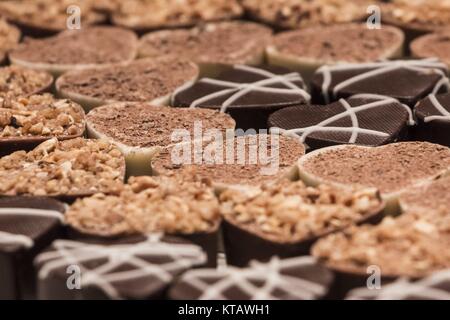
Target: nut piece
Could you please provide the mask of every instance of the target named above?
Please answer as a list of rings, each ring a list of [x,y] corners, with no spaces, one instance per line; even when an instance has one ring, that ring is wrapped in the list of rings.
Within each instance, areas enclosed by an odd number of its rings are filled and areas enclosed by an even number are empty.
[[[98,192],[103,192],[107,193],[114,192],[120,187],[124,178],[124,159],[119,150],[111,144],[98,140],[86,140],[79,138],[61,142],[54,138],[41,144],[31,152],[19,151],[0,159],[0,195],[14,196],[18,195],[65,196],[89,195]]]
[[[231,188],[220,195],[221,207],[221,212],[228,221],[256,234],[282,242],[295,242],[305,240],[345,228],[355,223],[360,222],[369,216],[382,210],[382,203],[375,189],[365,189],[352,191],[321,185],[317,188],[307,187],[301,182],[292,182],[284,180],[264,185],[259,189],[236,190]]]
[[[450,268],[450,220],[448,216],[448,211],[418,211],[405,213],[398,218],[387,217],[380,225],[355,227],[347,230],[345,232],[331,235],[321,240],[314,246],[312,251],[313,255],[324,260],[330,267],[349,272],[365,275],[368,266],[375,265],[381,268],[384,276],[401,276],[419,278],[439,270]]]
[[[111,195],[97,194],[91,197],[77,200],[70,208],[66,214],[67,223],[74,228],[83,233],[100,236],[110,236],[126,234],[162,232],[172,234],[190,234],[198,232],[208,232],[217,228],[220,219],[218,201],[212,189],[201,181],[191,182],[180,181],[176,179],[164,177],[132,177],[127,185],[123,186],[117,195]]]
[[[27,98],[22,97],[10,99],[8,95],[0,99],[1,104],[0,107],[0,138],[5,137],[56,137],[60,138],[81,136],[85,129],[85,117],[84,112],[80,105],[68,100],[58,100],[54,98],[48,93],[43,95],[34,95]]]
[[[54,78],[48,73],[25,68],[13,65],[11,66],[0,68],[0,100],[17,98],[34,94],[49,88]]]

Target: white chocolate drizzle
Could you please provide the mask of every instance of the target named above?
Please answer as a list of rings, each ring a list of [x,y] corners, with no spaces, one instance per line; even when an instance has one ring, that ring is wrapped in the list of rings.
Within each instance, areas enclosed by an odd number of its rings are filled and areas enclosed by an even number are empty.
[[[364,300],[368,299],[373,300],[405,300],[409,298],[414,298],[424,300],[450,300],[450,270],[439,272],[428,277],[418,281],[412,282],[405,278],[400,279],[393,283],[385,286],[379,290],[371,290],[364,288],[355,289],[350,292],[347,297],[348,300]]]
[[[380,100],[354,107],[352,107],[346,100],[342,99],[338,101],[346,110],[342,112],[324,120],[316,125],[301,128],[297,128],[288,130],[279,128],[270,128],[271,133],[285,134],[289,136],[300,136],[300,140],[303,144],[307,137],[312,134],[318,132],[337,132],[350,133],[351,135],[348,141],[349,144],[355,144],[360,134],[366,134],[381,137],[389,137],[388,133],[376,130],[360,128],[357,114],[364,111],[394,103],[395,103],[403,107],[408,114],[408,125],[413,126],[415,123],[411,109],[406,105],[401,103],[396,99],[381,95],[371,94],[360,94],[349,97],[349,99],[365,99]],[[332,123],[349,116],[353,125],[349,127],[342,127],[328,126]]]
[[[307,102],[311,101],[311,97],[305,88],[298,86],[294,81],[303,81],[303,80],[299,73],[295,72],[282,75],[278,75],[265,70],[249,66],[239,65],[234,65],[233,69],[256,74],[266,78],[252,83],[243,83],[227,81],[209,78],[202,78],[197,82],[221,86],[226,88],[197,99],[190,104],[190,108],[195,108],[214,99],[230,95],[221,105],[220,110],[222,113],[226,112],[229,107],[239,99],[252,92],[276,93],[285,94],[295,94],[303,98]],[[191,82],[183,86],[176,90],[172,97],[172,105],[176,95],[192,87],[195,83]],[[286,88],[280,88],[270,87],[276,84],[281,84]]]
[[[53,244],[54,250],[39,255],[35,261],[39,264],[43,264],[38,274],[39,279],[46,279],[54,270],[71,265],[78,265],[81,269],[81,287],[92,286],[99,288],[111,299],[124,299],[115,284],[126,281],[135,281],[139,279],[154,279],[163,283],[169,284],[176,275],[192,267],[204,264],[206,260],[206,256],[202,249],[196,245],[175,243],[165,243],[160,241],[161,234],[148,235],[146,240],[135,244],[103,245],[93,244],[64,240],[56,240]],[[157,257],[169,257],[165,263],[152,263],[144,258]],[[85,267],[85,263],[103,261],[105,262],[92,269]],[[123,266],[132,267],[127,271],[118,271]]]
[[[429,94],[429,99],[431,103],[440,114],[441,115],[429,116],[424,118],[424,122],[426,123],[437,120],[450,121],[450,112],[444,108],[444,107],[437,99],[435,95],[436,94]]]
[[[450,80],[448,79],[446,74],[442,69],[447,70],[447,66],[443,63],[439,62],[439,60],[434,58],[429,59],[415,60],[405,60],[385,61],[372,63],[350,64],[340,64],[332,66],[324,66],[318,69],[316,72],[322,74],[323,78],[322,86],[321,90],[326,104],[329,104],[332,98],[336,98],[339,92],[343,89],[353,84],[369,79],[378,75],[401,69],[406,69],[420,73],[429,73],[431,71],[441,76],[441,78],[435,85],[432,92],[435,95],[443,87],[450,89]],[[343,71],[358,70],[360,69],[370,69],[370,70],[357,75],[343,81],[338,84],[333,88],[332,96],[331,98],[329,92],[332,81],[332,71]]]
[[[25,216],[32,216],[50,218],[54,218],[58,220],[63,224],[64,222],[64,217],[62,213],[58,211],[54,210],[37,209],[29,208],[0,208],[0,215]],[[17,245],[21,246],[25,248],[31,248],[34,244],[33,240],[29,237],[25,235],[14,234],[2,231],[0,231],[0,244],[13,245]]]
[[[311,257],[301,257],[281,260],[277,257],[273,257],[269,263],[264,263],[253,261],[248,268],[241,269],[229,266],[222,269],[201,269],[189,271],[183,275],[180,281],[186,283],[202,292],[198,300],[222,300],[226,299],[226,291],[232,288],[238,288],[252,300],[273,300],[278,298],[274,295],[274,291],[282,292],[286,296],[290,296],[296,299],[309,300],[326,295],[328,288],[324,285],[317,281],[319,279],[311,279],[296,277],[292,275],[282,274],[282,270],[287,269],[291,270],[297,269],[308,268],[315,267],[320,268],[315,258]],[[326,280],[330,276],[325,270],[317,275]],[[219,280],[212,284],[210,280]],[[252,283],[256,281],[259,285]]]

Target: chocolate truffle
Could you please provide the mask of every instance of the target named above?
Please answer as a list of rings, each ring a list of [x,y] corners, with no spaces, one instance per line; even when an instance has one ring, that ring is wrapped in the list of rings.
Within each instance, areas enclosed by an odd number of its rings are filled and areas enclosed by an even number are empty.
[[[116,102],[151,102],[158,105],[164,105],[168,103],[170,95],[177,89],[188,83],[197,79],[199,72],[198,67],[194,64],[186,60],[182,60],[171,57],[164,57],[156,59],[146,59],[135,61],[125,65],[119,64],[112,66],[100,68],[94,68],[78,71],[73,71],[65,74],[56,81],[56,89],[59,95],[63,97],[68,98],[80,103],[86,110],[90,110],[101,105]]]
[[[269,126],[272,132],[282,132],[286,134],[299,135],[302,142],[306,143],[311,149],[315,149],[340,144],[354,144],[372,146],[377,146],[407,138],[408,125],[414,125],[413,115],[409,107],[392,98],[368,94],[354,95],[347,100],[343,99],[325,106],[317,105],[312,106],[308,105],[286,108],[273,113],[269,118]]]
[[[267,127],[268,116],[275,111],[285,107],[308,103],[310,98],[303,80],[300,74],[296,72],[290,72],[285,68],[264,66],[256,67],[236,65],[213,78],[201,78],[196,82],[181,88],[173,94],[171,104],[176,107],[207,108],[217,109],[228,113],[236,120],[238,128],[246,130],[251,129],[263,129]]]
[[[316,185],[322,183],[330,183],[345,187],[356,186],[374,187],[380,190],[387,203],[387,213],[398,213],[398,197],[401,192],[447,173],[450,169],[450,149],[442,146],[425,142],[401,142],[378,147],[368,147],[347,145],[330,147],[314,151],[301,158],[298,163],[301,179],[309,185]]]
[[[181,109],[153,106],[147,103],[118,103],[100,107],[93,110],[88,114],[87,119],[88,136],[92,138],[102,138],[114,143],[124,153],[127,163],[127,176],[151,174],[151,161],[159,150],[172,144],[175,132],[182,131],[193,137],[197,130],[206,130],[216,129],[223,134],[227,128],[234,131],[235,123],[231,117],[217,111],[201,109]]]
[[[412,55],[417,58],[432,58],[437,57],[449,67],[450,67],[450,24],[449,28],[437,31],[437,32],[422,36],[413,41],[410,46]]]
[[[132,29],[140,33],[156,29],[192,26],[203,22],[224,20],[236,18],[242,15],[243,11],[237,0],[155,0],[151,1],[131,0],[125,1],[120,1],[112,13],[112,22],[117,25]]]
[[[432,221],[435,219],[425,219],[426,215],[423,211],[416,215],[408,214],[396,219],[389,217],[384,219],[380,225],[374,226],[361,226],[348,229],[341,233],[332,234],[318,241],[312,249],[312,254],[316,257],[335,273],[336,278],[333,290],[344,296],[349,289],[366,286],[370,267],[378,267],[382,288],[388,283],[400,277],[406,277],[417,279],[430,275],[435,272],[450,268],[450,252],[449,248],[450,238],[448,234],[449,227],[448,218],[445,225],[441,225],[439,229]]]
[[[54,240],[62,234],[62,224],[65,207],[62,203],[52,199],[27,197],[0,198],[0,280],[1,284],[0,289],[0,299],[29,299],[33,298],[34,292],[34,272],[32,262],[34,257]]]
[[[380,199],[376,189],[347,190],[324,185],[314,188],[305,186],[301,181],[293,182],[283,180],[276,183],[268,183],[257,189],[230,189],[220,194],[221,212],[224,218],[223,230],[226,256],[229,264],[239,266],[246,266],[250,260],[268,261],[272,256],[287,257],[293,257],[301,255],[307,255],[312,244],[325,235],[342,230],[354,224],[369,223],[375,223],[381,221],[384,205]]]
[[[132,61],[136,56],[138,43],[137,36],[131,31],[119,28],[102,26],[104,27],[94,27],[84,28],[80,30],[68,30],[52,37],[41,39],[28,39],[10,52],[9,56],[11,63],[34,69],[48,71],[55,75],[59,75],[70,70],[79,70],[101,66],[111,65],[115,63],[126,63]]]
[[[162,150],[152,161],[153,174],[158,175],[179,177],[188,180],[198,176],[211,182],[218,193],[229,187],[234,187],[239,189],[244,186],[257,186],[263,183],[286,177],[293,179],[297,178],[297,172],[295,168],[295,163],[305,152],[305,148],[297,139],[281,135],[271,135],[260,134],[233,137],[228,135],[224,141],[221,137],[215,139],[174,144]]]
[[[268,60],[269,64],[277,65],[301,72],[308,80],[316,69],[324,65],[331,65],[339,63],[353,63],[372,62],[384,59],[398,58],[402,56],[404,37],[402,31],[394,27],[385,26],[381,29],[368,29],[366,24],[344,24],[340,25],[313,27],[305,29],[280,33],[275,36],[273,42],[267,49]]]
[[[105,15],[95,12],[93,6],[94,1],[90,0],[7,0],[0,2],[0,15],[4,16],[8,20],[18,26],[22,30],[25,35],[36,37],[49,36],[64,30],[68,29],[68,17],[71,17],[68,13],[68,8],[75,5],[79,8],[82,16],[81,27],[97,24],[106,21]]]
[[[317,104],[328,103],[337,99],[349,97],[356,94],[367,93],[388,96],[396,99],[412,108],[421,99],[431,93],[447,92],[449,88],[448,70],[446,65],[434,59],[426,59],[422,60],[400,60],[358,64],[343,64],[332,66],[325,66],[320,68],[315,74],[311,83],[313,99]]]
[[[249,267],[242,269],[229,266],[223,269],[203,269],[191,270],[182,275],[180,279],[173,285],[169,292],[169,298],[176,300],[315,300],[325,296],[332,281],[332,274],[312,257],[306,256],[281,260],[275,256],[267,263],[252,262]]]
[[[355,21],[361,21],[366,17],[367,6],[375,1],[360,0],[346,1],[324,0],[310,0],[306,1],[292,0],[273,0],[269,1],[251,0],[243,0],[243,6],[252,18],[271,25],[278,29],[299,29],[314,25],[331,25]]]
[[[430,95],[418,103],[415,108],[415,115],[418,121],[418,125],[415,131],[417,140],[423,140],[444,145],[450,147],[450,94],[443,94],[441,95]]]
[[[100,193],[89,198],[79,199],[71,206],[66,215],[66,221],[73,230],[80,234],[95,237],[116,237],[136,234],[163,233],[183,237],[201,246],[207,252],[209,265],[215,266],[217,261],[217,239],[221,219],[219,213],[219,205],[212,188],[200,180],[188,182],[176,178],[158,177],[131,177],[129,182],[117,191],[115,195],[108,196]]]
[[[41,71],[37,71],[30,69],[17,66],[9,66],[7,67],[0,68],[0,99],[11,98],[26,97],[35,94],[41,93],[50,90],[53,83],[53,77],[48,73]]]
[[[430,275],[430,276],[418,281],[414,281],[406,279],[401,279],[384,287],[379,290],[372,290],[365,288],[360,288],[352,290],[346,297],[347,300],[446,300],[450,300],[450,270],[446,270]]]
[[[55,138],[44,142],[30,152],[19,151],[0,159],[0,195],[5,196],[26,195],[58,197],[67,200],[100,192],[112,192],[121,186],[125,172],[125,161],[120,151],[108,142],[78,138],[60,142]]]
[[[266,44],[271,40],[272,30],[264,26],[255,23],[239,21],[231,22],[211,23],[190,29],[181,29],[158,31],[150,33],[142,37],[140,41],[139,56],[154,58],[170,55],[176,55],[198,63],[201,67],[202,73],[211,74],[215,74],[222,68],[227,65],[239,64],[252,65],[262,64],[264,57],[264,52]]]
[[[42,300],[88,300],[111,299],[161,299],[165,297],[165,292],[175,278],[188,269],[204,265],[206,259],[205,255],[199,247],[187,242],[172,238],[162,238],[156,234],[121,242],[102,241],[92,242],[81,241],[59,240],[54,241],[47,251],[39,255],[35,260],[35,264],[38,271],[38,298]]]
[[[21,32],[15,27],[0,19],[0,63],[4,63],[8,52],[16,46],[19,42],[21,36]]]
[[[10,97],[14,95],[14,91],[9,91],[6,96],[2,97],[0,92],[0,155],[4,155],[19,150],[31,150],[39,144],[46,140],[56,137],[60,140],[66,140],[80,137],[84,134],[85,128],[85,117],[84,112],[80,105],[68,100],[62,100],[56,99],[49,94],[39,95],[33,95],[27,98],[23,96],[18,98]],[[29,83],[30,88],[26,88],[23,82],[25,90],[30,89],[34,85]],[[11,80],[10,84],[14,86],[15,81]],[[23,90],[19,87],[15,92]]]

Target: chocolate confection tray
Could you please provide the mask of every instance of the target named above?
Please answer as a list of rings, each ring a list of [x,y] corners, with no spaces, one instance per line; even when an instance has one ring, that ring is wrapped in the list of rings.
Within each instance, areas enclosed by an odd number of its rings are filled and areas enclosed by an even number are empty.
[[[233,300],[270,299],[291,300],[413,300],[417,299],[450,300],[450,7],[442,1],[214,0],[107,1],[19,0],[0,3],[0,299],[15,300],[156,300]],[[375,5],[381,10],[381,21],[366,12]]]

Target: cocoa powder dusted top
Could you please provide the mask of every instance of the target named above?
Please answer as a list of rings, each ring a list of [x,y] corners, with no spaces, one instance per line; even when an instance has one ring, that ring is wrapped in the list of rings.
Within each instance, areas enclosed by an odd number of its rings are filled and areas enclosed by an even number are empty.
[[[33,28],[42,29],[48,32],[57,32],[67,29],[67,20],[68,16],[67,9],[74,4],[80,8],[82,16],[82,24],[85,26],[101,22],[105,20],[105,16],[93,11],[94,0],[18,0],[0,1],[0,14],[4,16],[15,23]]]
[[[29,97],[11,98],[8,96],[0,98],[0,140],[4,140],[22,138],[51,138],[49,137],[68,138],[79,137],[85,132],[85,117],[84,112],[80,105],[68,100],[62,100],[56,99],[48,93],[44,95],[33,95]]]
[[[181,56],[187,59],[200,63],[244,64],[253,62],[255,55],[258,51],[263,52],[265,45],[269,43],[272,33],[270,29],[262,25],[248,22],[223,22],[221,23],[212,23],[197,27],[189,30],[183,29],[159,31],[150,33],[142,37],[140,41],[139,55],[143,57],[157,57],[171,55]]]
[[[324,149],[317,152],[312,156],[300,162],[300,170],[323,181],[351,185],[361,185],[378,188],[383,193],[397,192],[407,187],[429,180],[450,170],[450,149],[444,146],[423,142],[402,142],[374,148],[366,147],[352,146]]]
[[[78,30],[68,30],[55,36],[42,39],[28,39],[9,54],[12,61],[22,61],[30,63],[39,63],[55,65],[74,65],[76,68],[123,62],[128,62],[134,59],[137,49],[137,36],[131,31],[119,28],[111,27],[91,27]]]
[[[323,260],[329,267],[341,271],[360,274],[365,276],[369,266],[375,265],[381,267],[383,277],[408,277],[419,278],[440,270],[450,268],[450,219],[442,220],[436,215],[427,216],[426,212],[418,212],[404,215],[396,219],[390,217],[386,218],[380,225],[355,227],[341,233],[333,234],[321,240],[313,247],[312,252],[314,256]]]
[[[194,25],[206,21],[215,21],[229,19],[239,17],[243,11],[237,0],[128,0],[126,1],[120,1],[113,10],[112,21],[115,24],[140,31],[144,30],[159,29],[166,27],[177,27]]]
[[[103,194],[97,194],[89,198],[77,200],[66,213],[66,221],[73,228],[82,233],[99,236],[110,236],[130,234],[145,234],[161,232],[171,234],[191,234],[199,232],[210,232],[216,229],[220,223],[219,206],[218,201],[212,189],[202,181],[189,182],[163,177],[132,177],[127,185],[123,186],[116,195],[107,196]]]
[[[292,182],[285,180],[270,184],[265,184],[259,189],[239,190],[230,189],[220,194],[221,211],[226,220],[248,231],[270,240],[285,243],[289,243],[308,240],[347,227],[381,211],[383,207],[375,189],[369,189],[349,191],[322,185],[317,188],[307,187],[301,182]]]
[[[178,109],[167,107],[154,106],[147,103],[118,103],[97,108],[91,111],[87,116],[88,125],[90,129],[115,141],[128,146],[137,147],[143,147],[166,146],[172,144],[172,133],[176,130],[186,130],[193,136],[194,127],[196,122],[201,123],[203,130],[216,129],[223,131],[227,129],[234,129],[235,125],[234,121],[229,115],[216,111],[204,109]]]
[[[126,65],[117,65],[109,67],[88,69],[87,70],[70,72],[59,78],[56,84],[58,90],[65,93],[80,95],[106,102],[136,102],[143,101],[148,102],[169,95],[176,89],[189,81],[196,80],[199,71],[197,66],[190,62],[173,58],[160,58],[158,59],[148,59],[138,60]]]
[[[0,68],[0,101],[7,97],[10,98],[25,97],[49,89],[53,81],[53,77],[49,73],[24,68],[17,66],[10,66],[6,67]]]
[[[80,138],[60,142],[56,139],[48,140],[29,152],[19,151],[0,159],[0,194],[8,196],[22,195],[45,196],[77,196],[88,195],[100,192],[113,192],[120,187],[124,178],[125,168],[125,161],[122,153],[111,144],[100,140],[87,140]]]
[[[294,31],[281,33],[274,37],[273,48],[280,53],[292,56],[324,63],[349,62],[370,62],[390,57],[394,52],[400,48],[404,39],[403,33],[398,29],[394,27],[386,26],[379,30],[369,30],[365,24],[346,24],[342,25],[316,27]]]
[[[21,35],[20,30],[15,27],[0,19],[0,61],[3,61],[5,59],[5,55],[7,54],[9,50],[13,49],[18,43],[20,39]]]
[[[253,18],[283,29],[297,29],[315,25],[326,25],[359,21],[364,19],[368,5],[373,4],[374,1],[362,0],[343,1],[329,0],[272,0],[268,1],[254,0],[243,0],[243,6]]]
[[[257,185],[288,175],[299,158],[305,154],[305,148],[297,139],[284,136],[274,136],[261,134],[236,137],[235,139],[228,138],[223,141],[204,141],[197,147],[196,142],[189,144],[178,143],[163,150],[152,162],[152,168],[157,174],[182,177],[187,180],[196,175],[209,180],[216,185]]]

